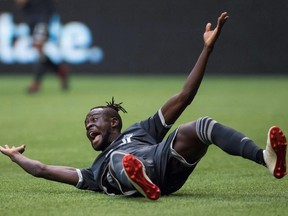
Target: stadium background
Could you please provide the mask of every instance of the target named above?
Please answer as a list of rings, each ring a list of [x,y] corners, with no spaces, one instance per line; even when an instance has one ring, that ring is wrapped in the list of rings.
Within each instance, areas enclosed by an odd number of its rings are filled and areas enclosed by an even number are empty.
[[[88,60],[80,63],[69,62],[72,72],[76,74],[114,74],[125,73],[138,75],[147,74],[178,74],[185,73],[191,69],[202,47],[202,33],[207,22],[211,20],[215,26],[215,18],[223,11],[228,11],[230,15],[229,24],[225,26],[225,30],[217,46],[217,50],[209,63],[213,68],[209,70],[209,74],[287,74],[287,57],[286,50],[288,46],[287,33],[288,18],[287,14],[288,4],[287,0],[279,0],[275,2],[264,0],[237,1],[219,0],[210,1],[206,0],[160,0],[154,1],[150,0],[140,1],[124,0],[120,1],[116,0],[59,0],[57,7],[63,25],[76,21],[85,24],[91,33],[92,40],[89,46],[99,48],[103,53],[103,57],[94,62]],[[29,64],[21,64],[16,60],[10,63],[4,62],[0,57],[0,73],[11,74],[27,74],[32,72]],[[12,14],[15,25],[21,23],[21,18],[12,0],[0,0],[0,12]],[[0,41],[3,41],[3,32],[0,33]],[[3,43],[0,52],[3,51]]]

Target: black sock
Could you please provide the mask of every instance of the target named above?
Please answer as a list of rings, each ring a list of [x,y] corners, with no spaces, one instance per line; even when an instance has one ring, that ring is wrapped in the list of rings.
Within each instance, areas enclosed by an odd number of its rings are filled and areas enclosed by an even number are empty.
[[[219,123],[215,123],[213,129],[211,133],[211,138],[214,144],[221,148],[222,150],[231,155],[240,156],[247,159],[251,160],[259,164],[265,165],[264,159],[263,156],[263,150],[256,145],[253,141],[241,133],[229,127],[223,125]]]
[[[258,162],[256,163],[262,164],[260,165],[266,166],[265,160],[264,159],[263,150],[261,149],[259,149],[256,155],[256,159]]]

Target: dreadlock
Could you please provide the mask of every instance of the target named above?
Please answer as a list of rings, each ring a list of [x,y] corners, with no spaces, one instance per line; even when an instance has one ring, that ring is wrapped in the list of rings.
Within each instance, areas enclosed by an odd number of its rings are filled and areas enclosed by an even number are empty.
[[[118,113],[120,111],[124,112],[122,113],[127,113],[127,111],[121,106],[122,102],[118,103],[115,103],[114,98],[113,96],[111,102],[107,102],[106,100],[106,106],[97,106],[90,109],[90,111],[97,108],[107,108],[107,107],[112,109]]]
[[[114,98],[113,96],[112,99],[110,102],[106,102],[106,106],[97,106],[90,109],[91,112],[94,109],[101,108],[105,109],[105,115],[108,117],[116,117],[119,121],[118,129],[121,131],[122,125],[122,119],[120,115],[119,116],[119,111],[123,111],[121,112],[126,113],[128,112],[121,106],[122,102],[118,103],[115,103]]]
[[[113,109],[118,112],[121,110],[123,113],[127,113],[127,111],[121,106],[122,102],[118,103],[115,103],[114,99],[114,95],[112,98],[112,101],[110,102],[106,102],[108,108],[109,107]]]

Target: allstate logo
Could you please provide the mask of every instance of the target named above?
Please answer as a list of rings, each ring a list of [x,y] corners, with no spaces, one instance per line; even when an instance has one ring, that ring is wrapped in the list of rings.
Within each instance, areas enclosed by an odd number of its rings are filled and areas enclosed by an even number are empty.
[[[88,62],[97,64],[103,61],[104,55],[103,50],[99,47],[93,45],[93,39],[92,34],[88,26],[80,22],[71,22],[64,25],[61,24],[59,15],[54,15],[49,25],[49,30],[50,36],[44,48],[44,52],[55,62],[59,62],[64,61],[73,64],[79,64]],[[26,64],[35,62],[39,56],[36,49],[32,45],[32,39],[29,33],[29,28],[26,23],[14,24],[13,15],[9,13],[2,13],[0,16],[0,62],[7,64],[19,63]]]

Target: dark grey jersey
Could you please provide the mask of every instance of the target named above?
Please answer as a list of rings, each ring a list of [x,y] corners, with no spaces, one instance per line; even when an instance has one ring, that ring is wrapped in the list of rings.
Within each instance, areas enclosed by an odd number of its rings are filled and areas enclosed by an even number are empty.
[[[135,124],[131,126],[127,129],[104,151],[100,154],[98,156],[90,168],[81,170],[83,178],[83,182],[77,188],[98,191],[104,191],[108,193],[118,193],[113,188],[109,188],[109,184],[107,185],[106,173],[109,162],[110,156],[113,151],[118,150],[131,154],[139,158],[143,159],[147,162],[151,164],[152,167],[157,166],[155,163],[155,157],[157,157],[157,151],[161,151],[158,145],[163,139],[167,133],[171,126],[166,125],[161,112],[160,109],[156,114],[149,118],[145,120]],[[158,172],[152,172],[150,177],[152,181],[157,182],[157,180],[161,174]],[[159,167],[157,170],[161,170]]]
[[[104,151],[98,156],[90,168],[86,169],[78,170],[77,169],[80,181],[76,187],[80,189],[99,191],[103,191],[109,194],[120,194],[124,192],[114,188],[109,183],[108,167],[111,153],[116,150],[135,155],[139,159],[145,162],[146,173],[152,181],[154,183],[160,188],[162,195],[172,193],[180,189],[184,184],[189,176],[196,166],[198,162],[191,164],[187,163],[186,160],[173,149],[173,143],[178,131],[178,128],[172,132],[164,139],[171,126],[166,125],[160,109],[156,114],[149,118],[133,125],[126,130]]]
[[[55,10],[54,4],[52,0],[30,0],[22,7],[23,14],[25,17],[26,21],[29,25],[32,31],[38,23],[44,23],[48,24],[50,21],[51,16],[55,13],[56,13],[56,8]]]

